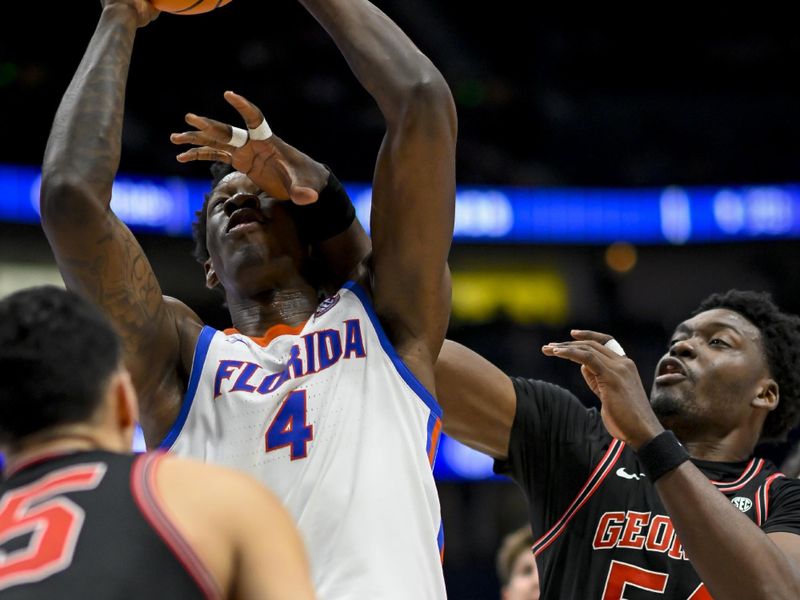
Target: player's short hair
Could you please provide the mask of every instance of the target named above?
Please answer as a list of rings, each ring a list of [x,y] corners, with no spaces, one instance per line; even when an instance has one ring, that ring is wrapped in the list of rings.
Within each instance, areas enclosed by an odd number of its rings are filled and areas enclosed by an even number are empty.
[[[749,291],[731,290],[724,293],[713,294],[701,302],[692,315],[717,308],[729,309],[742,315],[757,327],[761,333],[766,359],[770,373],[779,386],[779,402],[777,407],[769,413],[764,423],[760,441],[784,440],[789,430],[796,426],[800,417],[800,317],[781,311],[774,303],[769,293]]]
[[[496,565],[497,575],[502,587],[509,584],[514,564],[519,556],[526,552],[531,552],[534,541],[530,527],[526,525],[506,535],[503,540],[497,554]]]
[[[94,306],[76,294],[54,286],[40,286],[19,291],[0,301],[0,442],[13,443],[29,435],[57,426],[90,421],[101,403],[110,375],[120,367],[121,353],[120,343],[110,323]]]

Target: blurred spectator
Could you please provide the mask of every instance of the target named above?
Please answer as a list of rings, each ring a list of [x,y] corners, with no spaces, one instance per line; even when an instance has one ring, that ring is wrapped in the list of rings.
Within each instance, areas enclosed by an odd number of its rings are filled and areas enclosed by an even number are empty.
[[[501,600],[539,600],[539,580],[537,566],[532,550],[534,540],[530,527],[526,525],[510,533],[504,538],[497,555],[497,573],[501,583]]]

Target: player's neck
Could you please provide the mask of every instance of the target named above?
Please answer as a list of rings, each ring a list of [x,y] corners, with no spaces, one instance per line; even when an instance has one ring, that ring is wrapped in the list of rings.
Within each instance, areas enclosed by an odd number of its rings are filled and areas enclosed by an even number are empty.
[[[282,324],[293,326],[299,325],[307,321],[318,305],[318,299],[315,291],[309,285],[292,289],[281,289],[271,290],[252,298],[228,298],[228,305],[232,320],[233,327],[245,335],[257,337],[263,335],[266,330],[275,325]]]
[[[56,428],[28,436],[22,441],[11,444],[4,449],[7,453],[7,466],[8,470],[14,470],[16,465],[26,463],[40,456],[67,454],[76,452],[98,450],[120,451],[119,444],[107,439],[97,431],[79,426],[69,426],[61,428]]]
[[[697,459],[720,462],[739,462],[751,458],[755,444],[755,440],[751,440],[750,436],[739,430],[735,430],[722,437],[714,437],[707,434],[699,435],[683,434],[679,431],[675,431],[676,435],[692,457]]]

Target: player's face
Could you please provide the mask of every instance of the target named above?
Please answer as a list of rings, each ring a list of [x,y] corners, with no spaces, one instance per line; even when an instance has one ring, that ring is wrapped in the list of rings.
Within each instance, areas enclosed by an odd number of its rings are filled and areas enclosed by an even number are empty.
[[[715,309],[703,312],[680,324],[676,329],[670,342],[668,352],[658,364],[651,393],[651,403],[660,420],[669,427],[696,428],[708,433],[724,435],[749,418],[752,402],[759,394],[770,377],[763,348],[761,334],[757,327],[737,312],[726,309]]]
[[[304,257],[305,250],[299,239],[295,224],[284,202],[274,200],[261,191],[251,180],[241,173],[235,172],[225,177],[214,190],[207,204],[207,223],[206,240],[213,272],[227,292],[234,290],[242,296],[257,294],[265,287],[271,287],[282,278],[296,274]]]
[[[509,583],[502,589],[502,600],[538,600],[539,596],[539,579],[535,559],[533,553],[529,551],[524,551],[516,558],[512,567]]]

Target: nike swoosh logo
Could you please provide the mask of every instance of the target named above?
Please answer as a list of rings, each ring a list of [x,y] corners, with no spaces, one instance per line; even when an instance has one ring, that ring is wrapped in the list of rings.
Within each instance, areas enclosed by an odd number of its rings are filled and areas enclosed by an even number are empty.
[[[645,473],[633,474],[627,472],[623,466],[616,471],[616,475],[622,478],[630,480],[639,480],[643,477],[645,477]]]

